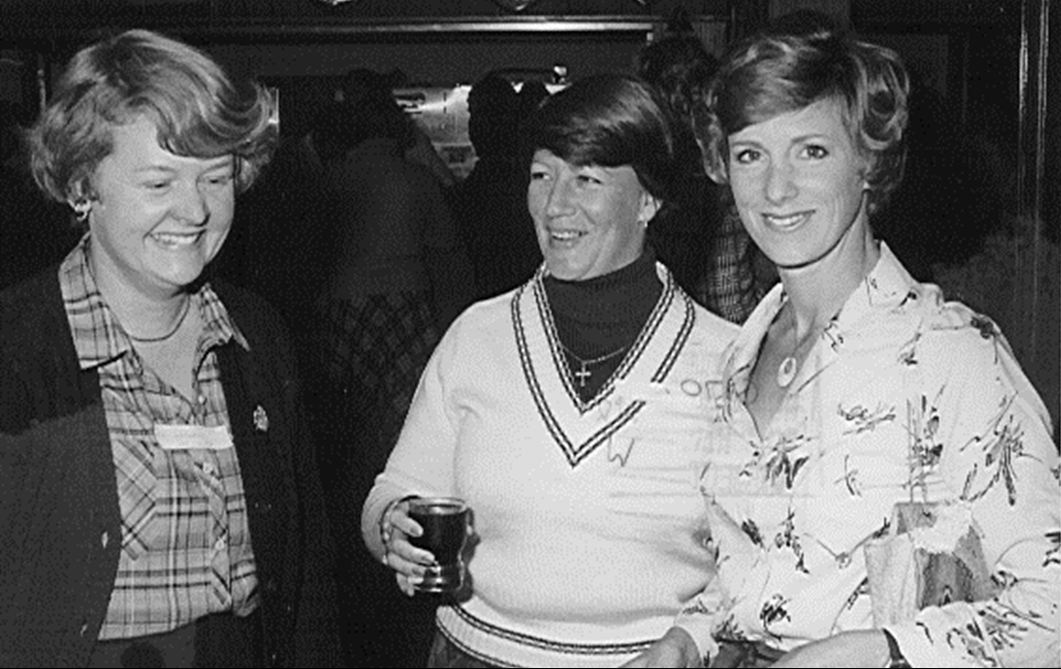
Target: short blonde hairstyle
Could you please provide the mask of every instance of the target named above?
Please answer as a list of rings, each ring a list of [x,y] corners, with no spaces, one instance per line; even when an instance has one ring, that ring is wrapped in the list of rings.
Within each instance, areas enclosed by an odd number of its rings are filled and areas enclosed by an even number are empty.
[[[824,23],[801,30],[767,30],[737,44],[724,58],[706,97],[707,121],[698,134],[704,150],[705,170],[718,183],[728,183],[727,157],[729,136],[749,126],[788,112],[797,111],[825,98],[839,101],[843,121],[856,147],[869,161],[870,166],[865,178],[869,186],[869,213],[874,213],[882,207],[901,182],[905,160],[904,134],[908,119],[909,77],[898,55],[889,49],[857,40]]]
[[[64,202],[92,196],[91,176],[101,161],[113,151],[112,129],[145,115],[156,124],[159,145],[175,155],[208,159],[231,154],[236,160],[235,183],[237,193],[248,189],[270,158],[277,141],[277,127],[271,122],[275,103],[266,89],[252,81],[238,87],[215,61],[201,51],[181,42],[147,30],[130,30],[85,48],[73,56],[58,82],[54,95],[28,134],[31,172],[38,186],[52,199]]]

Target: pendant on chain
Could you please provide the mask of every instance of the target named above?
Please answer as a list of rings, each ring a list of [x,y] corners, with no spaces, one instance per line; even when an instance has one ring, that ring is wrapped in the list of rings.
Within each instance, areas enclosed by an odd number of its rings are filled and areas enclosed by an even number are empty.
[[[585,362],[579,361],[581,366],[579,371],[572,373],[578,380],[580,388],[584,388],[588,380],[593,374],[589,371]]]
[[[589,366],[603,362],[615,357],[625,352],[630,345],[628,344],[616,350],[601,356],[592,359],[586,360],[582,358],[569,349],[563,342],[559,342],[562,349],[573,358],[573,360],[579,364],[579,371],[571,373],[577,380],[580,388],[585,388],[587,382],[592,376]]]
[[[791,384],[795,377],[798,370],[798,364],[795,356],[786,356],[778,367],[776,378],[777,384],[782,388],[786,388]]]

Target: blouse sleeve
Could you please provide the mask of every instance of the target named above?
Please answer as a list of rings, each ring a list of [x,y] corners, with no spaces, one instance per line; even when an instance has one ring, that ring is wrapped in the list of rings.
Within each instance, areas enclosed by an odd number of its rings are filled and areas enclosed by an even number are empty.
[[[918,356],[922,371],[921,420],[910,425],[930,464],[938,452],[938,468],[952,494],[967,504],[981,539],[985,560],[998,592],[993,599],[969,603],[962,601],[922,609],[912,624],[889,627],[912,666],[1056,666],[1059,656],[1059,601],[1061,597],[1061,556],[1059,550],[1061,501],[1057,445],[1052,442],[1050,420],[1043,403],[1019,367],[998,329],[986,319],[978,327],[975,318],[973,325],[936,337],[928,336]]]

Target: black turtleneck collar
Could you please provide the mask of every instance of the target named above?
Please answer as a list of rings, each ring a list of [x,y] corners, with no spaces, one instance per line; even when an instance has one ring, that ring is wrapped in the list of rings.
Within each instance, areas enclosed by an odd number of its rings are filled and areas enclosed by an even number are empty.
[[[584,358],[597,357],[633,343],[658,300],[663,287],[655,268],[655,253],[647,246],[641,256],[632,263],[610,273],[582,281],[565,281],[546,275],[544,285],[560,341],[568,348]]]

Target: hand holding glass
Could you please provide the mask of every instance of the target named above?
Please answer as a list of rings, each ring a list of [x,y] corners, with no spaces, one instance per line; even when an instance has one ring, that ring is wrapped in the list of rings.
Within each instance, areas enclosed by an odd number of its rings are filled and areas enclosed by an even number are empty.
[[[460,589],[464,581],[464,567],[462,555],[468,535],[469,509],[463,500],[450,497],[429,497],[410,500],[407,514],[424,530],[419,537],[409,536],[409,542],[414,546],[429,551],[434,555],[436,564],[428,567],[421,582],[416,585],[417,590],[423,592],[452,594]]]

